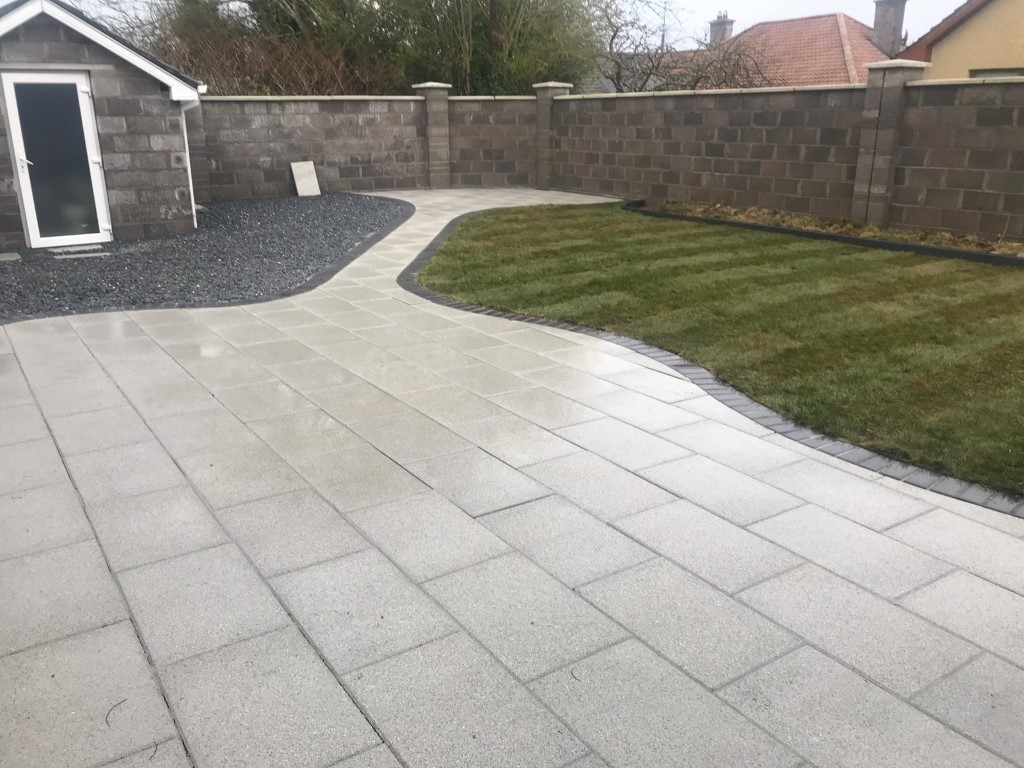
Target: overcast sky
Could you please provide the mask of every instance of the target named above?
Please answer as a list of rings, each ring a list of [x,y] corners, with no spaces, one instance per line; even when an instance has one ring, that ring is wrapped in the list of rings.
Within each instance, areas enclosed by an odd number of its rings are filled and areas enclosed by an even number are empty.
[[[736,21],[736,32],[754,24],[763,21],[842,12],[872,27],[875,7],[874,0],[714,0],[699,2],[678,1],[677,7],[694,9],[702,7],[701,11],[689,10],[684,12],[682,20],[689,31],[697,31],[720,11],[727,11],[730,17]],[[905,26],[911,42],[919,38],[960,5],[965,0],[907,0]]]

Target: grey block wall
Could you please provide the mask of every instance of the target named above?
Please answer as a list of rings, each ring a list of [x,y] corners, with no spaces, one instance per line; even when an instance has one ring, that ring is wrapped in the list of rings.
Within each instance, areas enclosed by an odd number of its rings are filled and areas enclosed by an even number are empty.
[[[758,207],[830,217],[850,217],[863,111],[863,88],[766,93],[714,93],[616,98],[555,98],[551,125],[554,131],[553,184],[558,187],[594,193],[659,200],[671,199],[745,207]]]
[[[428,186],[426,167],[426,126],[423,100],[413,97],[383,98],[334,98],[269,98],[263,99],[205,98],[202,102],[202,118],[210,185],[199,199],[215,201],[282,196],[295,194],[290,165],[294,161],[313,161],[323,192],[372,191]],[[193,155],[198,155],[196,139],[192,141]]]
[[[114,237],[122,239],[168,235],[193,230],[192,207],[180,104],[172,101],[163,85],[69,29],[45,17],[38,17],[0,39],[0,69],[26,69],[43,63],[52,70],[55,64],[90,73],[95,111]],[[5,115],[4,140],[0,141],[0,243],[5,247],[21,246],[25,241],[16,194]]]
[[[455,98],[449,100],[449,120],[452,187],[480,187],[532,186],[536,184],[536,145],[537,103],[534,97],[503,98],[484,97],[480,98]]]

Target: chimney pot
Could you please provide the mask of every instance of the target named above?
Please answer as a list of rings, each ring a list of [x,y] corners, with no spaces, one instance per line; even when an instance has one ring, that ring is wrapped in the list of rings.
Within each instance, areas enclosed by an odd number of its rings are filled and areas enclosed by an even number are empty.
[[[717,18],[710,23],[710,41],[711,45],[719,45],[732,38],[733,34],[734,20],[730,19],[727,12],[723,11],[718,13]]]

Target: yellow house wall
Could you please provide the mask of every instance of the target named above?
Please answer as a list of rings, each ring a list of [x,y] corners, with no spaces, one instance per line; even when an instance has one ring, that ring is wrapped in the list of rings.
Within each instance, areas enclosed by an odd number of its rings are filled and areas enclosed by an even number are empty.
[[[969,78],[971,70],[1024,68],[1024,0],[996,0],[977,13],[947,37],[932,48],[932,68],[925,74],[925,79],[942,79]]]

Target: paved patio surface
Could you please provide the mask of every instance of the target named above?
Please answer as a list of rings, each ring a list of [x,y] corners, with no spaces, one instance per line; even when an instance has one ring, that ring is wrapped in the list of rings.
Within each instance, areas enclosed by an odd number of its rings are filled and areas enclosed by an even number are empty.
[[[769,433],[646,358],[593,338],[442,308],[399,289],[395,277],[452,218],[470,210],[509,205],[594,201],[560,192],[467,190],[402,194],[419,208],[413,218],[321,288],[289,300],[235,308],[114,313],[24,322],[0,330],[0,766],[386,768],[543,768],[616,766],[986,768],[1024,762],[1024,521],[893,482]]]

